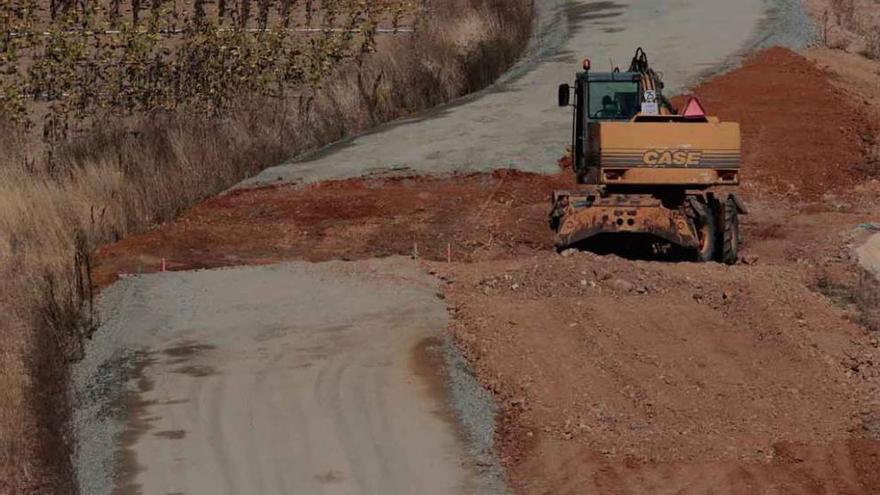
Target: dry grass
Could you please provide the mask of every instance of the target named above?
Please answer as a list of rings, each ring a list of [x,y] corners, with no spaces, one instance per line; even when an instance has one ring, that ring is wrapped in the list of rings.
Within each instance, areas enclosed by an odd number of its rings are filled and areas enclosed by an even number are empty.
[[[825,42],[829,47],[853,51],[873,59],[880,60],[880,0],[821,0],[827,4],[823,20],[825,25]]]
[[[861,273],[856,292],[855,298],[860,311],[860,323],[874,332],[880,332],[880,282],[875,274],[866,271]]]
[[[217,120],[184,111],[124,121],[108,120],[93,133],[44,154],[34,138],[6,129],[0,135],[0,298],[4,341],[0,370],[0,493],[65,493],[72,489],[68,461],[69,445],[64,435],[66,363],[79,354],[81,341],[92,329],[88,253],[97,247],[173,217],[199,201],[226,188],[263,167],[275,164],[283,159],[364,130],[377,123],[434,106],[484,86],[509,67],[525,46],[531,21],[531,4],[526,0],[439,0],[431,2],[432,11],[415,36],[390,40],[357,67],[340,67],[310,96],[283,101],[243,97],[243,104]]]

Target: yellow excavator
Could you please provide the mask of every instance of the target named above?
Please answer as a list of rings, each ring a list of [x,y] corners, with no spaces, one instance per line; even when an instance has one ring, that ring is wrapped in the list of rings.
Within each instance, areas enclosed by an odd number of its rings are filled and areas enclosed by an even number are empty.
[[[619,244],[634,236],[650,238],[654,246],[677,247],[700,261],[717,261],[733,265],[737,260],[740,241],[739,216],[748,212],[737,194],[718,192],[738,185],[741,159],[741,138],[739,124],[708,116],[697,98],[691,98],[680,112],[664,97],[662,79],[649,65],[646,53],[639,47],[628,71],[592,72],[589,59],[583,61],[583,71],[578,73],[573,88],[568,84],[559,85],[558,101],[561,107],[573,107],[571,161],[578,183],[577,189],[553,192],[550,220],[559,250],[586,247],[601,240]]]

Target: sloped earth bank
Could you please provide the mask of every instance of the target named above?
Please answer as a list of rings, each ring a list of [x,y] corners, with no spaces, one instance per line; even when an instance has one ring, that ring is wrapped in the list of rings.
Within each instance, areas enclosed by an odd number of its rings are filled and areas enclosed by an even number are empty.
[[[853,54],[817,47],[808,51],[806,55],[819,66],[835,73],[832,81],[851,101],[855,101],[875,124],[873,143],[869,143],[868,158],[862,162],[859,168],[861,172],[869,176],[875,186],[880,177],[880,123],[880,86],[880,60],[873,60]],[[865,222],[860,228],[865,232],[856,237],[856,242],[861,245],[858,250],[860,262],[866,271],[880,277],[880,225],[875,217],[874,222]],[[880,298],[874,300],[874,305],[880,313]]]
[[[878,340],[803,284],[799,268],[781,265],[743,266],[731,269],[715,265],[636,263],[584,253],[564,258],[548,253],[527,259],[438,269],[448,281],[447,295],[455,316],[452,331],[483,378],[504,405],[499,445],[513,484],[524,493],[844,493],[876,493],[880,486],[877,464],[880,459],[880,411],[878,407]]]
[[[543,176],[509,170],[445,177],[383,177],[239,190],[205,202],[178,220],[145,235],[129,238],[99,253],[97,271],[103,284],[120,274],[157,270],[163,257],[171,270],[279,262],[283,260],[361,259],[399,254],[433,260],[427,268],[444,281],[452,337],[500,406],[496,448],[513,488],[522,493],[878,493],[880,484],[876,467],[880,461],[880,346],[867,291],[877,289],[858,272],[852,247],[863,236],[856,227],[880,217],[877,181],[863,165],[874,132],[866,115],[816,66],[788,50],[773,49],[755,57],[740,69],[695,89],[713,113],[742,122],[744,137],[744,193],[753,211],[745,220],[745,263],[733,266],[635,261],[583,253],[563,257],[553,252],[546,224],[548,192],[572,184],[569,172]]]

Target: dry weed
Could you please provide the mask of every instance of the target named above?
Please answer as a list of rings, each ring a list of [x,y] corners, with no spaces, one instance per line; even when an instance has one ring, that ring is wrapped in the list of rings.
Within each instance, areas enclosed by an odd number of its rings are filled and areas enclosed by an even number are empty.
[[[826,13],[825,24],[825,43],[832,48],[852,49],[867,57],[880,60],[880,0],[829,0],[830,12]]]

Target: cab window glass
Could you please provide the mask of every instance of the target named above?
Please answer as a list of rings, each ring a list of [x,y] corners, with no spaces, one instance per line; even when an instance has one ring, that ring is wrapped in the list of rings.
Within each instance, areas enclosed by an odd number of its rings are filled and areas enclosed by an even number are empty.
[[[591,119],[630,119],[638,113],[639,107],[638,82],[591,82],[589,86],[589,115]]]

